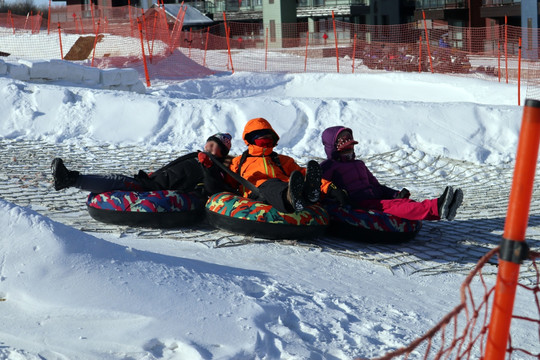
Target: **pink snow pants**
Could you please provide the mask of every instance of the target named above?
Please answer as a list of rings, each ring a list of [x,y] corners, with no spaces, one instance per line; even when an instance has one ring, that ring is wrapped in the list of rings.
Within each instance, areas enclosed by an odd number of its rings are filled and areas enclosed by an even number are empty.
[[[355,207],[363,209],[375,210],[410,220],[441,220],[438,212],[437,199],[431,199],[418,202],[405,198],[403,199],[391,199],[387,200],[373,199],[360,201]]]

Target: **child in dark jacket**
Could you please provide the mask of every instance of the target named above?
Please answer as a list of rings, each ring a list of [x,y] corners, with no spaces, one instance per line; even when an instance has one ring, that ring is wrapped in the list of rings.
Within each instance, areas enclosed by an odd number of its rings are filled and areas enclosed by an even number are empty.
[[[174,190],[182,192],[197,191],[206,196],[229,189],[224,182],[224,176],[220,169],[210,161],[204,152],[193,152],[180,157],[154,172],[149,174],[142,170],[132,177],[120,174],[108,174],[104,175],[94,174],[81,174],[77,171],[67,170],[61,158],[55,158],[52,162],[51,167],[55,191],[70,187],[74,187],[95,193],[99,193],[116,190],[123,191],[137,191]],[[227,133],[218,133],[209,137],[204,147],[204,151],[210,153],[223,162],[226,158],[231,146],[231,135]]]
[[[359,143],[353,139],[352,129],[341,126],[335,126],[326,129],[322,134],[322,139],[328,159],[321,163],[323,179],[330,181],[340,188],[345,190],[348,194],[350,205],[354,208],[380,211],[406,219],[413,220],[454,220],[458,207],[462,204],[463,194],[462,189],[454,189],[448,185],[440,197],[419,202],[409,199],[410,193],[407,189],[396,190],[381,184],[370,171],[362,160],[355,159],[354,145]]]

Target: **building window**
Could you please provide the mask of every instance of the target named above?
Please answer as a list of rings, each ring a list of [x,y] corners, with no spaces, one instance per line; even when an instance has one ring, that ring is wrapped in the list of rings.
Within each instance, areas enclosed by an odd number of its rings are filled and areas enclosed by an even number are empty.
[[[276,31],[275,20],[270,20],[270,34],[271,42],[276,42]]]

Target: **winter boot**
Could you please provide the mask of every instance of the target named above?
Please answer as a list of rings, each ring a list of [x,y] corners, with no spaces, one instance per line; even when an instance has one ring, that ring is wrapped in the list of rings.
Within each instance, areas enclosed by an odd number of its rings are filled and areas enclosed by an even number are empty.
[[[446,216],[447,221],[451,221],[455,218],[457,211],[457,210],[461,205],[463,201],[463,191],[460,189],[456,189],[454,192],[451,203],[450,203],[448,212]]]
[[[322,171],[320,166],[318,162],[312,160],[308,162],[304,185],[303,186],[303,195],[306,200],[311,203],[315,203],[319,200],[321,192],[320,188],[321,186],[321,181]]]
[[[447,186],[444,191],[442,195],[438,198],[437,203],[438,207],[438,211],[440,219],[446,219],[448,215],[454,192],[452,187],[451,186]]]
[[[51,164],[51,169],[54,180],[54,187],[57,191],[74,185],[78,176],[79,176],[79,171],[71,171],[66,168],[61,158],[55,158]]]
[[[287,199],[294,209],[294,211],[301,211],[305,208],[305,203],[303,197],[304,178],[301,172],[296,170],[291,173],[288,185],[287,195]]]

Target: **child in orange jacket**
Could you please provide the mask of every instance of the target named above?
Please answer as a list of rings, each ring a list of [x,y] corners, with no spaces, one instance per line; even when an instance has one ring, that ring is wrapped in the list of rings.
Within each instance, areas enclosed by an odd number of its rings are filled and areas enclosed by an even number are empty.
[[[265,202],[271,205],[281,212],[289,212],[301,211],[305,206],[319,201],[321,192],[327,193],[331,184],[328,180],[321,180],[321,170],[319,164],[313,160],[308,163],[307,168],[300,167],[291,157],[277,154],[273,150],[278,143],[279,137],[267,120],[263,118],[256,118],[248,121],[243,132],[243,138],[248,148],[242,155],[234,158],[230,166],[231,170],[258,187],[259,194],[255,194],[240,184],[236,183],[239,193],[246,197]]]

